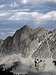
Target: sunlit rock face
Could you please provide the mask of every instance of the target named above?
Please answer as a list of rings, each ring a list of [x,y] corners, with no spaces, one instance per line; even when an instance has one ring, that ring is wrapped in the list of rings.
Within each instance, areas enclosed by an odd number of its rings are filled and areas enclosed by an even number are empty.
[[[0,44],[0,52],[2,53],[0,53],[2,56],[0,58],[0,62],[1,60],[0,64],[5,64],[4,68],[7,69],[9,68],[9,70],[12,66],[12,72],[19,73],[17,72],[24,73],[33,72],[37,72],[52,71],[56,71],[56,65],[55,67],[56,61],[56,30],[50,31],[47,30],[43,28],[39,28],[33,29],[28,26],[25,26],[23,27],[15,32],[15,33],[12,37],[10,36],[6,38],[7,39],[1,41]],[[13,64],[16,62],[17,62],[17,65]]]

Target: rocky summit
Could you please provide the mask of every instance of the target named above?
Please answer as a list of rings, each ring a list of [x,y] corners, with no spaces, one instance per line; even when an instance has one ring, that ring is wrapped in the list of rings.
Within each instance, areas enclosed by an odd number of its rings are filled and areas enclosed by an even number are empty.
[[[55,68],[56,70],[56,64],[55,66],[56,62],[56,29],[55,29],[51,31],[48,30],[44,28],[39,28],[41,27],[34,29],[30,28],[30,27],[25,25],[25,26],[18,30],[17,30],[13,36],[9,36],[4,40],[0,40],[0,60],[1,60],[0,64],[5,64],[5,66],[3,67],[7,68],[15,64],[12,63],[17,62],[18,62],[17,66],[18,65],[17,67],[16,65],[16,69],[19,70],[21,69],[22,72],[25,71],[23,72],[28,71],[26,72],[32,71],[34,72],[43,71],[41,72],[46,71],[56,71]],[[13,69],[13,70],[11,71],[16,72],[14,68]],[[21,66],[19,67],[19,61],[20,63]],[[25,68],[25,70],[22,69]]]

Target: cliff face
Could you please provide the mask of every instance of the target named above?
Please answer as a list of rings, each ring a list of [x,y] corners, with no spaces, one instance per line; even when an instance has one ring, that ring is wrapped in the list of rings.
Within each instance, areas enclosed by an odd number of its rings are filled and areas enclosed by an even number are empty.
[[[53,58],[56,59],[56,31],[55,30],[51,31],[49,31],[43,28],[39,28],[33,29],[27,26],[25,26],[23,27],[15,32],[15,33],[12,37],[10,36],[6,38],[3,42],[1,46],[1,50],[3,50],[1,52],[5,54],[17,53],[21,53],[22,55],[26,57],[27,56],[31,55],[32,53],[32,57],[40,57],[41,58],[42,57],[47,58],[45,57],[50,57],[52,55]]]
[[[25,48],[26,50],[31,40],[30,39],[30,35],[31,35],[33,30],[27,26],[25,26],[19,30],[18,29],[12,37],[10,37],[10,36],[5,39],[2,45],[2,51],[3,53],[7,53],[7,54],[13,52],[15,52],[18,53],[16,52],[24,54]],[[9,51],[10,52],[8,52],[8,51]]]
[[[15,34],[11,37],[12,36],[8,36],[5,40],[1,40],[0,45],[0,54],[6,56],[1,58],[0,59],[1,60],[0,64],[6,64],[5,66],[6,68],[11,66],[14,65],[14,64],[12,63],[17,62],[19,63],[20,61],[20,67],[19,64],[18,65],[16,68],[20,70],[21,67],[21,71],[22,70],[22,66],[26,68],[25,70],[29,71],[30,69],[32,72],[32,68],[35,72],[36,70],[37,69],[38,72],[38,70],[43,71],[56,70],[55,66],[53,65],[55,64],[56,60],[56,29],[52,31],[49,31],[43,28],[39,28],[33,29],[27,26],[25,26],[15,32]],[[32,66],[31,67],[31,68],[28,67]],[[54,60],[54,64],[53,63]],[[9,64],[10,66],[8,66]],[[38,67],[36,68],[34,67]]]

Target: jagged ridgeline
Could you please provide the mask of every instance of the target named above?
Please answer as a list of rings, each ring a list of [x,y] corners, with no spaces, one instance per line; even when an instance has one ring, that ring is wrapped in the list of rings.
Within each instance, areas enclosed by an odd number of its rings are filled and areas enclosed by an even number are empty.
[[[54,59],[55,57],[56,51],[55,53],[56,49],[56,31],[55,30],[51,31],[45,30],[47,29],[42,28],[38,27],[40,28],[33,29],[28,26],[25,25],[25,26],[18,30],[17,30],[13,36],[9,36],[4,40],[0,40],[0,52],[3,54],[7,54],[5,55],[10,54],[15,52],[16,53],[22,53],[22,55],[26,56],[30,55],[30,52],[33,51],[34,51],[33,57],[34,56],[38,56],[40,55],[44,57],[46,56],[47,58],[49,53],[46,52],[52,51],[50,52],[54,53],[53,56]],[[41,54],[37,53],[39,52],[43,54]]]
[[[34,70],[39,71],[44,71],[51,70],[55,70],[56,68],[54,65],[56,64],[56,29],[55,29],[51,31],[48,30],[44,28],[38,27],[40,28],[33,29],[28,26],[25,25],[25,26],[18,30],[17,30],[13,36],[9,36],[4,40],[0,40],[0,55],[2,58],[2,60],[4,56],[5,58],[3,59],[7,58],[5,59],[7,60],[0,62],[0,64],[6,64],[6,66],[7,66],[6,62],[7,63],[11,65],[12,61],[14,63],[15,61],[16,63],[16,61],[21,63],[22,65],[22,62],[25,66],[25,62],[28,67],[31,66],[31,71],[36,71]],[[21,56],[18,55],[21,54]],[[51,67],[50,65],[51,63]]]

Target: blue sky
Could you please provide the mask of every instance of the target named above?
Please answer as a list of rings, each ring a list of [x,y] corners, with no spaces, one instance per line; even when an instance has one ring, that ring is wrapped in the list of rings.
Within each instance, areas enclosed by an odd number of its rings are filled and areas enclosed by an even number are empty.
[[[31,26],[31,27],[35,28],[41,26],[39,27],[44,27],[48,29],[52,29],[56,28],[56,0],[0,0],[0,39],[3,39],[10,35],[13,35],[18,28],[19,30],[22,26],[27,25]]]

